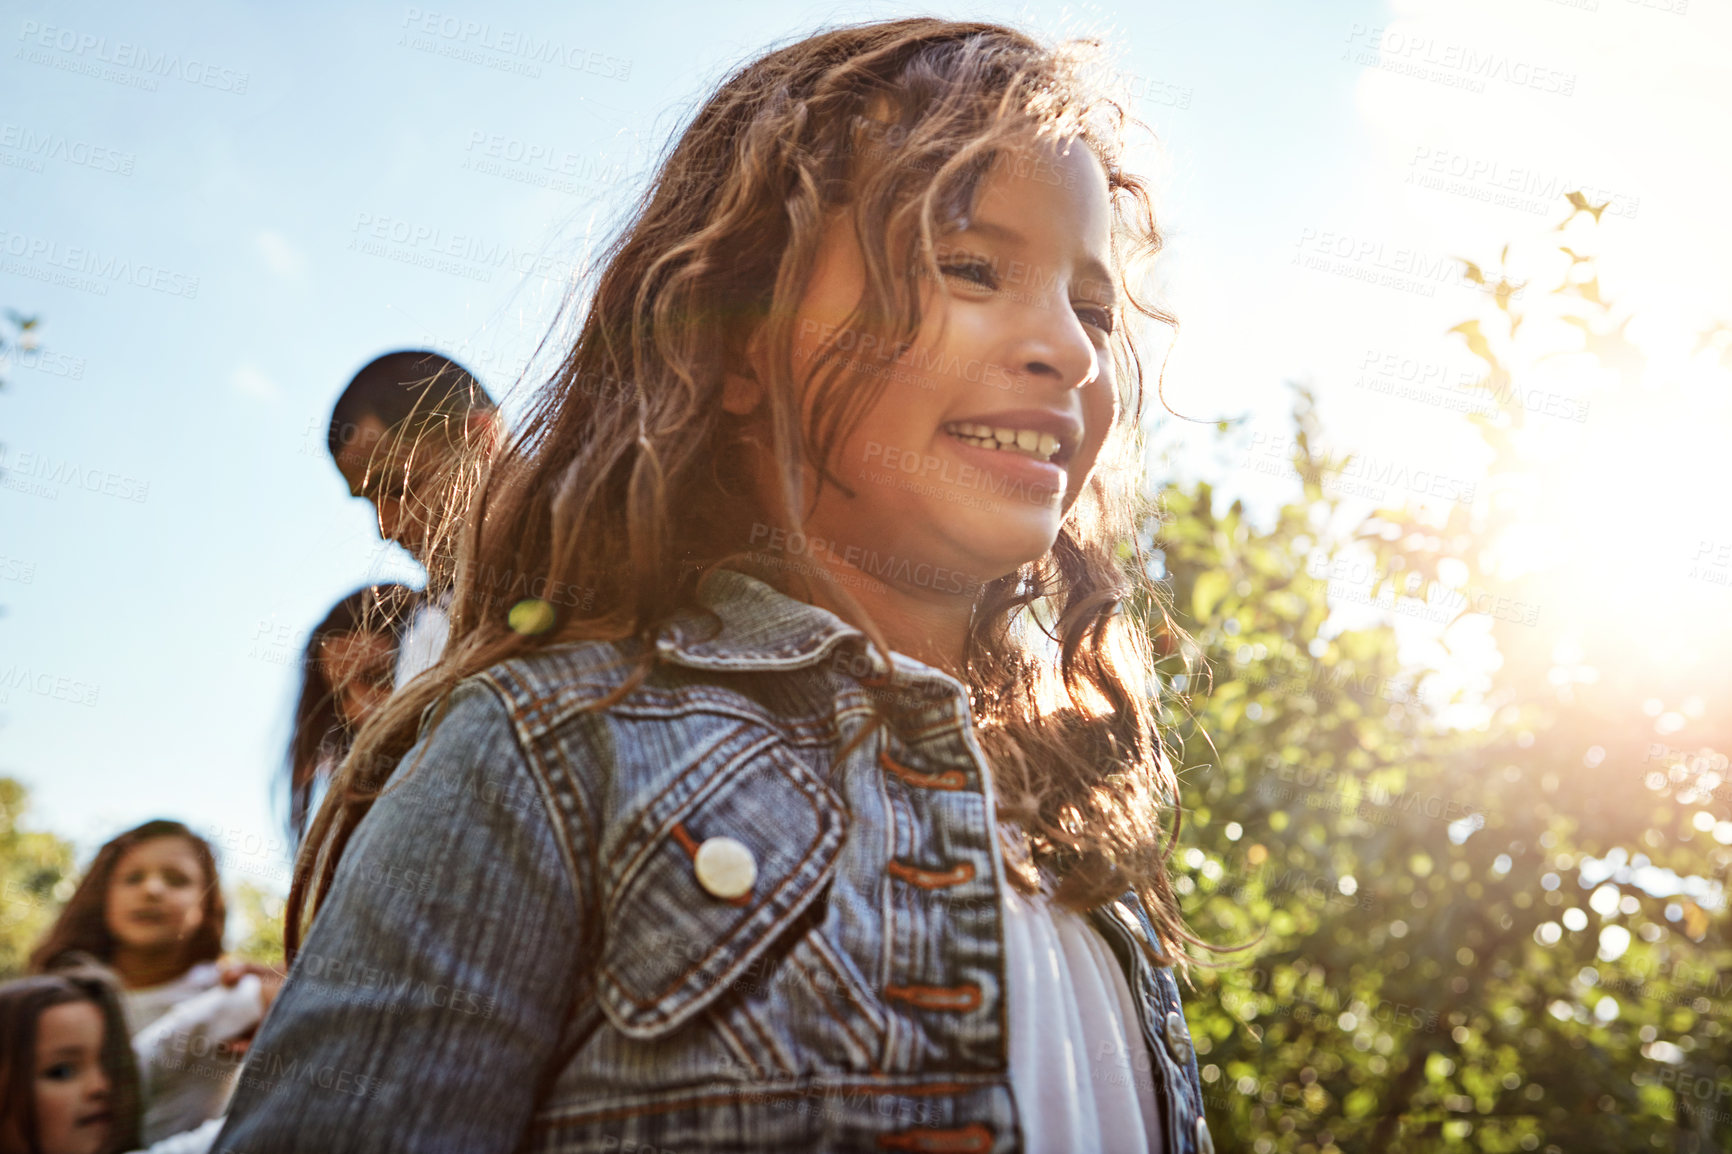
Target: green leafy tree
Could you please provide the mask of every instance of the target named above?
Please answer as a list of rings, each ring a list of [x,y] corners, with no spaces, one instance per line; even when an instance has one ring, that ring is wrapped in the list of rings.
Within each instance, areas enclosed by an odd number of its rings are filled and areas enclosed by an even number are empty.
[[[1642,367],[1622,317],[1601,297],[1593,257],[1559,243],[1568,265],[1559,282],[1533,294],[1507,268],[1467,270],[1487,291],[1487,312],[1455,330],[1486,366],[1478,428],[1489,454],[1486,501],[1437,514],[1393,507],[1356,520],[1335,495],[1310,393],[1299,389],[1292,436],[1299,495],[1261,525],[1203,481],[1174,487],[1153,532],[1181,623],[1200,645],[1204,668],[1166,720],[1180,740],[1187,815],[1180,884],[1192,925],[1211,940],[1252,944],[1199,971],[1188,1007],[1218,1149],[1225,1151],[1712,1151],[1732,1146],[1732,1073],[1722,1022],[1732,979],[1720,882],[1732,855],[1709,831],[1726,832],[1724,709],[1697,708],[1672,742],[1690,755],[1656,758],[1653,701],[1726,701],[1725,680],[1638,675],[1613,651],[1558,655],[1533,625],[1548,575],[1493,568],[1498,542],[1532,527],[1532,510],[1495,494],[1521,493],[1534,466],[1524,458],[1525,383],[1550,356],[1587,357],[1629,391]],[[1408,666],[1391,624],[1337,632],[1331,623],[1342,576],[1349,590],[1389,612],[1450,620],[1489,606],[1502,669],[1471,703],[1438,670]],[[1466,704],[1480,712],[1477,725],[1451,718]],[[1672,891],[1687,877],[1702,879],[1693,897]],[[1577,197],[1571,219],[1599,212]]]
[[[232,954],[237,957],[282,967],[284,959],[283,924],[283,899],[273,892],[251,881],[241,881],[229,887],[229,938],[232,943]]]
[[[30,952],[59,909],[59,904],[71,893],[74,871],[73,844],[52,834],[22,829],[22,822],[28,803],[28,792],[20,782],[0,776],[0,981],[22,975]]]

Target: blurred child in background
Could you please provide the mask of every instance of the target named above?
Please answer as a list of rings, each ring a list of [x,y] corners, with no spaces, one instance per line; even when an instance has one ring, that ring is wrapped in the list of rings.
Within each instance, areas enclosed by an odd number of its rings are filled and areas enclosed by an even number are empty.
[[[139,1145],[139,1100],[137,1067],[129,1044],[124,1013],[111,973],[76,952],[67,956],[66,968],[0,985],[0,1154],[104,1154],[133,1150]],[[222,1124],[216,1119],[151,1146],[148,1154],[206,1154]]]
[[[302,677],[286,762],[291,840],[297,846],[335,768],[341,762],[362,723],[392,692],[400,645],[414,593],[401,584],[382,584],[359,589],[340,600],[311,632],[301,660]]]
[[[137,1055],[144,1102],[140,1136],[147,1144],[193,1128],[221,1114],[232,1090],[242,1048],[224,1044],[245,1037],[260,1023],[281,981],[264,966],[247,965],[218,966],[227,914],[215,859],[208,843],[179,821],[153,820],[120,834],[102,846],[71,898],[31,957],[31,971],[44,974],[84,955],[112,969],[122,986],[119,996],[126,1032]]]
[[[403,546],[428,572],[428,585],[411,606],[393,678],[398,687],[439,659],[448,633],[452,565],[432,547],[442,518],[452,514],[447,502],[459,482],[459,465],[465,446],[497,437],[499,426],[497,406],[475,377],[458,363],[433,352],[397,351],[376,358],[354,376],[339,397],[331,415],[327,447],[354,495],[374,504],[380,536]]]
[[[105,980],[87,970],[29,977],[0,985],[0,1154],[106,1154],[135,1147],[138,1135],[136,1076],[122,1012]]]

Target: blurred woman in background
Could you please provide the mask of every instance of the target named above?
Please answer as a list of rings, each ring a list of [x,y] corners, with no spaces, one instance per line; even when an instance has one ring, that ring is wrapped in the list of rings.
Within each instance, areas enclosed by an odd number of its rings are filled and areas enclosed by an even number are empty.
[[[285,766],[289,803],[289,834],[297,847],[336,766],[342,761],[362,723],[392,692],[393,676],[413,594],[408,587],[394,583],[364,587],[342,598],[311,632],[301,660],[302,679]]]

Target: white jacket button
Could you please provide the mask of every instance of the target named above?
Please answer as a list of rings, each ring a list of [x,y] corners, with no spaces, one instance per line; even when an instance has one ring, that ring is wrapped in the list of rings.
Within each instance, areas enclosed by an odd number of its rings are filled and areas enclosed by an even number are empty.
[[[1165,1021],[1165,1035],[1168,1048],[1174,1059],[1182,1066],[1189,1062],[1192,1048],[1185,1022],[1181,1014],[1176,1011],[1168,1011]]]
[[[756,862],[749,848],[739,841],[728,837],[711,837],[700,844],[694,857],[695,873],[700,886],[711,895],[726,900],[735,900],[751,892],[756,876]]]
[[[1214,1154],[1215,1148],[1209,1128],[1205,1119],[1198,1117],[1196,1125],[1196,1141],[1198,1154]]]

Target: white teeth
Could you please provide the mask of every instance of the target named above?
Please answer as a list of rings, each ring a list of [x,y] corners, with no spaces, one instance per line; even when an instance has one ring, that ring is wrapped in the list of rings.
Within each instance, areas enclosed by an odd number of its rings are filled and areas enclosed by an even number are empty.
[[[1032,430],[990,426],[973,422],[958,422],[945,427],[947,431],[971,446],[982,449],[1011,451],[1041,459],[1050,459],[1062,445],[1054,434]]]

